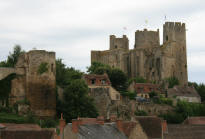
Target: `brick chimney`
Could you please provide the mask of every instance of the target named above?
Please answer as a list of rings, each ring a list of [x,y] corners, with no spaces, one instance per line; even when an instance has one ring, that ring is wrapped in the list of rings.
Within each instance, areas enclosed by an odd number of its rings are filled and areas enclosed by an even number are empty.
[[[78,128],[79,124],[80,124],[78,119],[73,119],[72,122],[72,132],[77,133],[78,133]]]
[[[97,123],[101,125],[104,125],[104,117],[102,116],[98,116],[97,119]]]
[[[63,118],[63,114],[61,112],[61,118],[59,122],[60,132],[61,135],[63,132],[64,127],[66,126],[66,122]]]
[[[110,121],[112,122],[116,122],[117,118],[117,116],[113,114],[110,116]]]
[[[162,132],[164,133],[168,133],[168,129],[166,120],[162,120],[162,124],[161,122],[162,126]]]
[[[116,124],[119,131],[123,132],[123,121],[119,119],[116,121]]]

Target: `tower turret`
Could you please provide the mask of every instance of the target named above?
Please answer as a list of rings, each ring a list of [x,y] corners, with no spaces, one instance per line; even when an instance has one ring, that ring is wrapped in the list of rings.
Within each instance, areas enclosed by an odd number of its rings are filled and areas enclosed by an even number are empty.
[[[155,47],[159,46],[160,42],[159,41],[159,29],[156,31],[149,31],[146,29],[145,29],[142,31],[137,30],[135,33],[135,44],[134,48],[145,47]]]
[[[116,36],[114,35],[110,35],[110,50],[117,49],[123,49],[128,50],[129,48],[129,41],[126,35],[122,35],[124,36],[121,38],[116,38]]]

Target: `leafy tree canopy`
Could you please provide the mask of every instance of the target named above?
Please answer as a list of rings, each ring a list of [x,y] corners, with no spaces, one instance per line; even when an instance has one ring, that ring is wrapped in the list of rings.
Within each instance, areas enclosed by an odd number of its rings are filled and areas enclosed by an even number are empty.
[[[67,122],[71,122],[72,119],[79,117],[97,117],[98,113],[96,108],[93,102],[93,99],[88,96],[88,87],[84,81],[80,79],[74,79],[76,80],[72,80],[69,85],[65,88],[64,93],[64,101],[59,104],[57,108],[57,110],[59,114],[62,112]]]
[[[24,49],[23,51],[20,45],[16,45],[15,47],[14,45],[13,52],[9,52],[9,54],[6,61],[4,61],[0,62],[0,67],[14,67],[16,64],[19,56],[23,53],[24,53]]]
[[[66,66],[62,61],[62,59],[57,59],[56,62],[56,82],[58,86],[64,87],[70,84],[71,81],[75,79],[81,79],[83,73],[78,70],[75,70],[75,69],[71,67],[72,68],[66,67]]]

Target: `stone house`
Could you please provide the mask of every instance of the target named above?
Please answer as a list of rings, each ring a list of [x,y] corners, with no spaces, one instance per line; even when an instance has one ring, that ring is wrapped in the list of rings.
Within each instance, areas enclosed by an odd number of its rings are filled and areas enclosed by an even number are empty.
[[[184,86],[174,86],[173,88],[169,88],[167,92],[167,97],[173,99],[175,102],[175,104],[177,100],[181,100],[189,102],[201,103],[201,98],[199,94],[197,92],[194,87]]]
[[[109,117],[111,113],[111,108],[116,107],[118,107],[120,103],[121,97],[120,93],[111,86],[111,83],[109,79],[107,74],[99,75],[94,74],[90,74],[86,75],[86,74],[81,78],[83,78],[88,86],[89,90],[89,95],[94,98],[95,105],[99,112],[99,114],[105,117]]]
[[[137,93],[137,96],[145,98],[149,98],[149,93],[154,92],[158,93],[162,93],[162,89],[161,89],[159,84],[145,83],[138,83],[132,82],[129,87],[128,90],[133,92]]]
[[[111,84],[111,83],[107,74],[100,75],[94,74],[85,74],[83,77],[83,78],[86,82],[88,86],[92,86],[90,85],[97,86],[110,86]]]

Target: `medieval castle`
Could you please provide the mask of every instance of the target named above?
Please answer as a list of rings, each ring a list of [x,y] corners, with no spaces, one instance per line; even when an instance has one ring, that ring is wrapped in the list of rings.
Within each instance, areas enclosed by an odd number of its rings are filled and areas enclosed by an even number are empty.
[[[125,72],[129,77],[133,77],[140,76],[150,81],[155,81],[159,83],[164,79],[171,77],[177,77],[181,85],[186,85],[188,81],[187,68],[186,43],[186,32],[185,23],[173,22],[166,22],[163,26],[163,44],[160,46],[159,29],[156,31],[148,31],[146,28],[142,31],[137,30],[135,33],[135,42],[134,49],[129,49],[129,41],[125,34],[122,38],[117,38],[113,35],[110,36],[110,49],[103,51],[91,51],[91,62],[95,61],[110,65],[112,67],[118,68]]]

